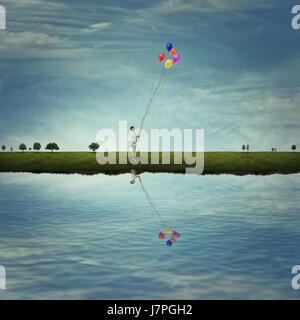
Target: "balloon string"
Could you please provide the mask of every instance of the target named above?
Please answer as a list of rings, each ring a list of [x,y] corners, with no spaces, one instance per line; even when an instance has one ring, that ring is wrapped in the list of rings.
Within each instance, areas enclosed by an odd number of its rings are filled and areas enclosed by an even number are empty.
[[[150,112],[151,111],[151,107],[153,104],[158,98],[161,92],[163,87],[166,82],[168,75],[166,69],[159,81],[155,92],[152,96],[151,101],[150,101],[145,113],[141,128],[143,127],[144,121],[146,117]]]
[[[159,91],[153,101],[153,104],[157,99],[158,101],[158,97],[160,96],[160,94],[162,91],[167,81],[170,71],[169,71],[167,72],[166,73],[166,77],[164,78]]]
[[[150,100],[152,96],[154,91],[153,92],[154,88],[154,83],[156,76],[157,78],[157,73],[158,69],[156,69],[155,72],[154,77],[153,75],[151,89],[149,99]]]
[[[146,110],[141,122],[140,129],[140,133],[143,127],[144,121],[150,110],[150,107],[154,97],[156,94],[161,82],[163,74],[164,69],[162,69],[157,85],[154,91],[151,96],[149,101],[146,107]]]
[[[153,96],[154,88],[154,84],[156,77],[157,79],[157,74],[159,70],[159,65],[158,65],[155,71],[154,75],[152,79],[152,85],[150,93],[149,99],[150,101],[152,94]]]
[[[142,129],[144,124],[144,122],[146,118],[150,111],[151,107],[151,106],[157,95],[165,77],[166,73],[166,69],[163,67],[162,71],[161,71],[159,79],[154,91],[151,96],[149,101],[146,107],[146,110],[144,116],[142,117],[139,134],[140,135]]]
[[[140,184],[142,189],[146,196],[153,210],[157,215],[159,219],[161,224],[165,227],[168,226],[167,219],[164,217],[163,216],[152,200],[149,194],[146,190],[144,186],[140,177],[139,178]]]

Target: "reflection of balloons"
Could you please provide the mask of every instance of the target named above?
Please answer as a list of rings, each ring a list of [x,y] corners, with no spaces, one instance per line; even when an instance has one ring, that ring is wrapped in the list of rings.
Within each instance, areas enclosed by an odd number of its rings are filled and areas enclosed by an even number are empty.
[[[170,240],[172,243],[176,242],[176,239],[173,237],[171,237]]]
[[[159,52],[158,58],[161,63],[165,58],[165,54],[161,52],[160,54]]]
[[[178,54],[174,54],[172,59],[173,61],[173,63],[175,63],[179,61],[180,59],[180,55]]]
[[[179,238],[180,237],[180,233],[179,233],[175,231],[173,231],[172,236],[175,238]]]
[[[169,52],[172,48],[172,44],[171,43],[167,43],[166,48]]]
[[[167,227],[165,229],[166,234],[171,234],[173,231],[171,228]]]
[[[166,243],[167,246],[172,246],[173,242],[171,240],[167,240]]]
[[[165,237],[164,233],[160,232],[158,235],[159,240],[160,239],[164,239]]]
[[[170,68],[173,64],[172,60],[171,59],[167,59],[165,62],[165,67],[166,69]]]
[[[172,56],[176,53],[176,49],[174,48],[173,47],[170,51],[170,53]]]

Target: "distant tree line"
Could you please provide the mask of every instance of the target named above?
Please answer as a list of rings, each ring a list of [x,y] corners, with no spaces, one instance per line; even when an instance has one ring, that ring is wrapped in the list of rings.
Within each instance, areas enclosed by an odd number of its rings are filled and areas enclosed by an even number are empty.
[[[250,147],[248,143],[245,147],[245,145],[242,145],[242,150],[245,151],[245,150],[249,151]]]
[[[59,148],[57,144],[53,142],[52,143],[48,143],[45,148],[47,150],[51,150],[51,152],[59,150]],[[94,142],[93,142],[89,145],[89,149],[93,151],[91,152],[94,152],[99,149],[100,145],[98,143]],[[33,150],[38,151],[41,149],[41,145],[39,142],[35,142],[33,145]],[[20,149],[23,153],[26,149],[27,151],[27,146],[23,143],[22,142],[19,146],[19,151]],[[249,144],[245,145],[243,143],[242,147],[243,153],[246,149],[248,151],[251,149],[250,148]],[[296,150],[296,146],[294,143],[291,147],[292,151],[294,151]],[[1,148],[3,152],[6,150],[6,146],[4,145],[3,144]],[[277,148],[272,147],[271,150],[273,152],[277,152]],[[11,153],[13,150],[12,146],[10,149]],[[32,150],[31,146],[28,150]]]
[[[51,150],[53,152],[55,150],[59,150],[59,148],[57,144],[53,142],[52,143],[48,143],[45,148],[47,150]],[[41,145],[39,142],[35,142],[32,148],[30,146],[29,149],[31,151],[33,149],[33,150],[38,151],[40,150],[42,146]],[[27,151],[27,146],[23,143],[22,142],[19,146],[19,151],[20,149],[23,153],[26,149]],[[1,148],[3,152],[4,151],[6,150],[6,146],[4,145],[3,144]],[[11,153],[13,150],[12,146],[10,149]]]
[[[246,147],[245,145],[242,145],[242,150],[245,151],[245,150],[249,151],[250,147],[247,143]],[[292,145],[291,147],[292,151],[295,151],[296,149],[296,145]],[[277,152],[277,148],[272,147],[271,150],[273,152]]]
[[[59,150],[59,146],[56,143],[52,142],[53,143],[48,143],[45,148],[47,150],[51,150],[52,153],[55,150]],[[99,149],[100,145],[98,143],[94,142],[93,142],[89,145],[89,149],[93,151],[94,152]],[[33,149],[33,150],[38,151],[42,148],[41,144],[39,142],[35,142],[32,148],[30,146],[29,149],[31,151]],[[26,149],[27,151],[27,147],[26,144],[22,143],[19,146],[19,151],[20,149],[23,153]],[[6,150],[6,146],[4,145],[3,144],[1,148],[3,152]],[[13,150],[12,146],[10,149],[11,153]]]

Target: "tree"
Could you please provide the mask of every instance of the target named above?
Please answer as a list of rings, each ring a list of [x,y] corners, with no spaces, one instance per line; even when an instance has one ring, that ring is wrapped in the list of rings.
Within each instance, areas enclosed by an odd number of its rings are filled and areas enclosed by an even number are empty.
[[[273,151],[271,152],[274,152],[274,148],[270,149]]]
[[[296,150],[296,145],[292,145],[291,149],[294,151]]]
[[[47,150],[51,150],[53,153],[53,150],[59,150],[59,148],[57,144],[53,142],[54,143],[48,143],[45,149]]]
[[[41,148],[41,144],[39,142],[35,142],[33,145],[33,149],[39,151]]]
[[[274,151],[277,152],[277,148],[274,148]]]
[[[4,145],[2,145],[1,150],[2,148],[3,152],[6,150],[6,146]]]
[[[248,152],[250,148],[249,144],[248,143],[246,148],[247,150]]]
[[[89,149],[91,149],[94,153],[95,151],[95,150],[99,149],[100,145],[97,143],[92,143],[89,145]]]
[[[19,145],[19,149],[23,151],[22,152],[24,152],[24,150],[28,149],[27,148],[25,144],[23,143],[22,143]]]
[[[10,149],[11,153],[13,150],[12,146]]]
[[[245,145],[243,145],[242,148],[243,152],[245,149]]]

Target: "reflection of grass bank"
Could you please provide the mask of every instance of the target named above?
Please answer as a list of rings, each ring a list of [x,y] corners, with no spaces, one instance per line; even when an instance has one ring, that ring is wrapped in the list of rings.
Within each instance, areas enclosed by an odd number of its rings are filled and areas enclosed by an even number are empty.
[[[96,160],[96,154],[91,152],[58,152],[54,153],[38,152],[29,152],[25,153],[19,152],[8,152],[0,154],[0,172],[21,172],[44,173],[74,173],[91,174],[102,173],[115,174],[129,172],[132,168],[136,168],[141,172],[162,172],[185,173],[186,164],[173,164],[174,154],[171,154],[171,164],[143,164],[133,165],[128,162],[128,164],[114,164],[99,165]],[[247,174],[296,173],[300,172],[300,153],[296,152],[253,152],[249,153],[241,152],[206,152],[204,156],[205,161],[204,166],[204,174],[220,174],[224,173],[239,174]],[[117,153],[117,163],[119,155]]]

